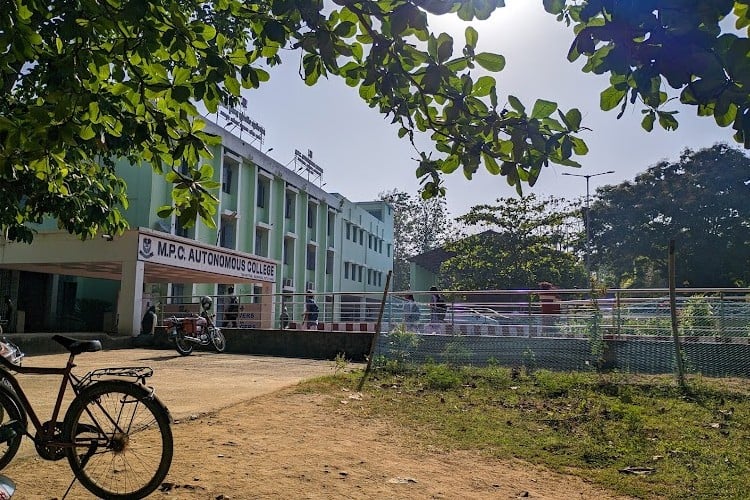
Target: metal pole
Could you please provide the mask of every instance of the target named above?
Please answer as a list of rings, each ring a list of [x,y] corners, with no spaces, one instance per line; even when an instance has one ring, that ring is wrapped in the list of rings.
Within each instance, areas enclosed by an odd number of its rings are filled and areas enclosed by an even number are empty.
[[[591,174],[586,176],[586,213],[585,217],[586,241],[586,254],[585,258],[586,268],[587,273],[590,275],[591,270],[590,263],[590,222],[589,218],[590,198],[590,194],[589,187]]]
[[[585,252],[585,265],[587,274],[591,275],[590,258],[590,221],[589,217],[590,199],[590,179],[593,177],[614,173],[614,171],[607,171],[594,174],[575,174],[567,172],[563,172],[562,175],[586,178],[585,215],[584,220],[586,233]]]
[[[669,242],[668,267],[669,281],[669,298],[670,306],[671,326],[675,351],[675,356],[677,368],[678,383],[682,389],[686,389],[685,378],[685,371],[680,342],[677,318],[676,305],[675,265],[675,240],[671,239]]]
[[[388,272],[380,306],[374,334],[372,340],[365,370],[359,382],[357,390],[361,392],[366,378],[369,374],[371,370],[374,356],[380,333],[385,303],[387,299],[392,275],[392,271],[388,271]]]

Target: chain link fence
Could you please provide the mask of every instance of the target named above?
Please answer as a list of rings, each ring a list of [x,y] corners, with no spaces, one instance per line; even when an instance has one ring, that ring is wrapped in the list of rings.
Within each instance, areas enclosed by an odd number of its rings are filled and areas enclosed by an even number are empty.
[[[672,332],[669,293],[668,289],[640,289],[596,291],[566,290],[535,290],[468,292],[440,291],[447,301],[444,318],[436,320],[428,292],[416,293],[419,316],[409,315],[410,305],[401,297],[392,294],[386,307],[382,332],[375,351],[380,362],[433,362],[463,365],[484,365],[492,363],[516,367],[579,370],[605,369],[637,373],[674,373],[676,369],[676,351],[680,349],[687,373],[721,377],[750,377],[750,289],[678,289],[676,304],[677,343]]]

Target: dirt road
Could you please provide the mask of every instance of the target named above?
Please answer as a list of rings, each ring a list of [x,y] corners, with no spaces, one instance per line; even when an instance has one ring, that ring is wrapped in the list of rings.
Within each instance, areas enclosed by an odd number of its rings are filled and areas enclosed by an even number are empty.
[[[168,351],[127,350],[81,355],[79,366],[81,371],[111,365],[151,365],[155,370],[152,384],[177,421],[173,427],[175,447],[174,459],[163,489],[150,496],[155,499],[326,499],[330,498],[445,499],[526,498],[547,499],[616,498],[576,477],[561,475],[514,459],[498,460],[474,452],[442,450],[415,441],[408,433],[388,422],[361,418],[356,406],[369,404],[365,397],[342,388],[340,395],[331,396],[286,389],[303,379],[333,373],[333,362],[203,353],[181,358]],[[15,480],[19,490],[14,499],[61,500],[73,478],[66,460],[49,462],[39,459],[26,439],[18,458],[2,472]],[[35,401],[44,395],[51,409],[53,395],[49,377],[44,384],[26,377],[22,381]],[[61,355],[29,358],[26,365],[53,366],[65,361]],[[93,497],[76,482],[67,499],[89,499]]]

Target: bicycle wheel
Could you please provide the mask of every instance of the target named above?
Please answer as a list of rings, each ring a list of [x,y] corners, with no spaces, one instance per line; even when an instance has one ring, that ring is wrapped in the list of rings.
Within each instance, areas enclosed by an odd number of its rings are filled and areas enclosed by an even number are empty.
[[[211,341],[216,351],[220,353],[224,351],[226,346],[225,338],[223,334],[219,328],[212,328],[210,332]]]
[[[74,443],[74,447],[66,448],[66,454],[73,473],[84,487],[99,498],[116,499],[141,499],[155,490],[167,475],[173,457],[173,439],[170,426],[171,418],[168,411],[149,389],[131,382],[119,380],[106,380],[87,387],[73,401],[64,418],[64,436]]]
[[[0,387],[0,470],[4,468],[9,464],[16,454],[20,446],[23,435],[27,427],[27,416],[25,411],[20,410],[21,406],[18,402],[13,393],[8,391],[5,387]]]

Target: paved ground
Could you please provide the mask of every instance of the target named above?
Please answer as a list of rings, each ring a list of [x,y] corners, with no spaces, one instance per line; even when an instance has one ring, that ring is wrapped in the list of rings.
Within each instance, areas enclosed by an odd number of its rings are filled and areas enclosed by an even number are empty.
[[[156,389],[157,396],[164,402],[176,420],[213,411],[272,392],[310,378],[332,374],[334,365],[332,361],[283,358],[233,354],[219,354],[207,351],[194,351],[192,355],[184,357],[171,350],[137,349],[116,350],[82,354],[76,357],[76,374],[81,375],[92,369],[119,366],[151,366],[155,375],[146,382]],[[60,379],[56,376],[18,375],[18,379],[42,422],[50,419]],[[65,366],[67,355],[26,356],[23,366]],[[27,439],[21,455],[32,452]],[[65,401],[70,400],[70,390]]]

